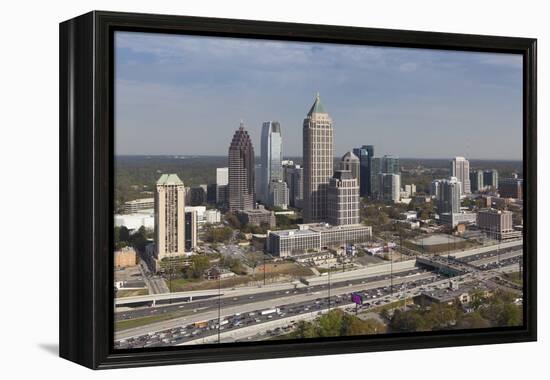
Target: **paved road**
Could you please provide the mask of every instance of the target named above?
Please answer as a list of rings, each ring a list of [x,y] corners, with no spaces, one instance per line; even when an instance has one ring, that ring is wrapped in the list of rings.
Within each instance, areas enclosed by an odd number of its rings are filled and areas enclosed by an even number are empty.
[[[331,296],[343,295],[347,295],[354,291],[363,291],[371,289],[386,288],[390,291],[389,287],[393,283],[396,290],[399,285],[406,283],[415,283],[416,281],[427,280],[432,281],[439,277],[431,272],[421,272],[393,279],[385,279],[348,286],[332,286],[329,291],[328,286],[324,287],[316,288],[308,292],[293,293],[281,295],[277,298],[263,299],[250,302],[246,299],[244,303],[237,302],[233,305],[226,305],[220,309],[222,318],[240,313],[246,313],[278,307],[288,307],[291,305],[311,302],[311,299],[323,299],[328,300],[328,295],[330,290]],[[213,304],[202,309],[192,315],[149,324],[145,326],[119,331],[115,333],[115,339],[117,340],[144,335],[150,333],[188,325],[195,322],[213,320],[219,318],[217,300],[213,300]]]
[[[160,294],[170,292],[165,282],[162,278],[151,273],[147,265],[144,261],[140,259],[139,264],[140,271],[143,279],[149,290],[149,294]]]
[[[213,307],[211,303],[215,303],[217,309],[219,299],[221,307],[225,307],[278,298],[290,294],[303,294],[309,292],[321,290],[328,287],[328,276],[324,276],[324,282],[310,287],[305,286],[297,287],[287,284],[283,286],[270,286],[260,289],[254,288],[237,291],[232,291],[224,289],[220,296],[215,296],[211,298],[182,303],[181,302],[172,304],[162,305],[157,304],[157,307],[145,307],[120,311],[115,314],[115,320],[123,320],[132,319],[165,313],[187,310],[201,309],[205,307]],[[382,279],[390,279],[390,273],[384,273],[377,275],[373,275],[351,281],[331,281],[331,286],[347,286],[360,284],[375,281]],[[393,272],[394,279],[411,274],[425,272],[425,271],[418,268],[408,270],[404,270]],[[215,293],[219,292],[215,289]]]

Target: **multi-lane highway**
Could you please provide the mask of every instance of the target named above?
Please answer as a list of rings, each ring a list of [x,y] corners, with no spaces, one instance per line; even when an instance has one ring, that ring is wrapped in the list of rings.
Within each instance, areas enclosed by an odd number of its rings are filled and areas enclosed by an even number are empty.
[[[289,325],[305,317],[315,317],[319,312],[336,307],[350,305],[349,296],[350,290],[348,286],[332,289],[330,298],[328,289],[324,289],[290,297],[284,299],[284,304],[278,305],[278,299],[252,303],[238,307],[231,307],[220,313],[202,313],[182,320],[178,323],[168,328],[144,334],[117,334],[116,348],[129,348],[159,346],[169,344],[184,344],[208,338],[209,342],[217,337],[218,333],[231,331],[281,319],[297,318],[289,321]],[[364,308],[379,306],[392,301],[386,296],[394,294],[395,299],[402,299],[413,295],[407,291],[423,288],[441,279],[441,277],[431,273],[422,272],[407,275],[395,279],[393,288],[389,279],[378,280],[363,286],[362,291],[355,286],[353,291],[360,292],[366,301]]]
[[[365,300],[364,308],[375,307],[396,300],[410,298],[425,290],[430,290],[440,286],[447,286],[448,282],[440,271],[429,271],[425,269],[414,268],[394,271],[392,275],[385,273],[363,276],[350,272],[345,277],[332,279],[325,278],[321,283],[313,281],[311,285],[298,286],[289,284],[277,287],[240,290],[237,296],[231,296],[231,289],[218,290],[221,296],[182,303],[122,310],[115,315],[118,321],[147,317],[166,313],[170,316],[168,320],[155,322],[141,326],[115,332],[116,348],[126,348],[203,343],[213,343],[249,339],[253,337],[276,335],[288,330],[299,320],[315,318],[319,313],[327,311],[331,307],[344,307],[350,303],[349,296],[351,292],[362,292]],[[461,269],[455,279],[490,281],[500,272],[494,270],[506,270],[515,265],[522,259],[522,252],[516,244],[500,249],[479,251],[474,249],[471,256],[461,254],[459,258],[436,257],[434,261],[456,266]]]
[[[291,285],[278,287],[250,288],[245,291],[238,292],[225,289],[219,291],[220,297],[217,296],[218,290],[215,290],[211,297],[191,302],[168,304],[163,305],[159,304],[156,308],[147,307],[135,308],[117,312],[115,316],[115,320],[125,320],[155,315],[161,313],[168,313],[186,310],[204,310],[212,307],[213,303],[217,309],[219,303],[222,308],[230,306],[235,306],[265,300],[273,300],[279,298],[284,298],[289,295],[302,294],[321,290],[328,288],[329,276],[323,276],[324,281],[312,286],[293,286]],[[331,285],[335,288],[346,286],[353,286],[377,281],[385,279],[390,280],[392,276],[395,279],[412,274],[425,272],[427,271],[417,268],[369,276],[363,278],[351,280],[331,280]]]

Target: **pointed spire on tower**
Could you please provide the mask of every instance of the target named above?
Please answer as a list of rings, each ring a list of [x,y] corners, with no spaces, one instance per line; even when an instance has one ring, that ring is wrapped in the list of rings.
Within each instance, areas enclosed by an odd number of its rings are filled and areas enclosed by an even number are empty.
[[[321,102],[319,92],[317,92],[316,95],[315,100],[309,112],[308,111],[308,116],[310,116],[314,113],[327,113],[324,108],[324,107]]]

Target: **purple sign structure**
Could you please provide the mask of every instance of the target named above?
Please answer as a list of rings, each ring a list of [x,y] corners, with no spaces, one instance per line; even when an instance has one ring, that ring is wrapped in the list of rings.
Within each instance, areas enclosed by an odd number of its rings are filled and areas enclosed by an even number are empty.
[[[363,300],[361,295],[357,293],[352,293],[351,296],[351,301],[358,305],[362,304]]]

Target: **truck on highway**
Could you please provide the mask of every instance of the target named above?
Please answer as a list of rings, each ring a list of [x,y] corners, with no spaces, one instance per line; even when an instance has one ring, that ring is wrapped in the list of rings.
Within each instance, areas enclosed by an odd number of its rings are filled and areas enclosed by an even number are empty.
[[[278,308],[271,308],[273,309],[269,309],[261,311],[261,315],[263,316],[275,313],[279,313],[280,311],[280,309]]]
[[[197,321],[199,322],[194,322],[193,325],[195,328],[202,328],[207,326],[208,324],[208,322],[206,321]]]

